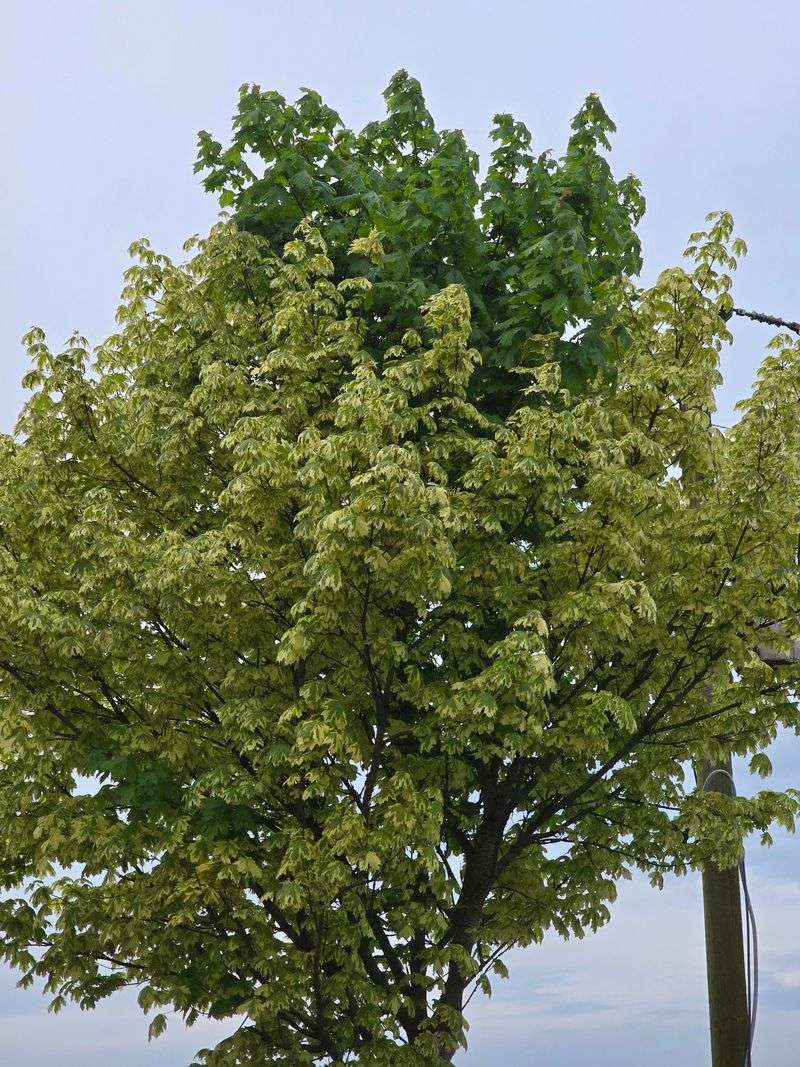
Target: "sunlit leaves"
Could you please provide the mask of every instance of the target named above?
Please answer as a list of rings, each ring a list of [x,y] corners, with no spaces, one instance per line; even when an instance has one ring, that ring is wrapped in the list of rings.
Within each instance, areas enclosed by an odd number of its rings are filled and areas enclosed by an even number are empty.
[[[565,158],[532,157],[528,130],[507,115],[497,118],[494,155],[481,190],[462,138],[436,131],[414,80],[399,74],[387,90],[389,117],[357,137],[310,91],[291,107],[276,94],[244,89],[232,148],[201,139],[212,186],[232,194],[237,216],[188,246],[189,261],[177,265],[137,241],[119,313],[120,330],[93,353],[78,335],[57,353],[38,329],[27,336],[32,366],[17,435],[0,441],[0,946],[27,985],[41,977],[56,1009],[71,998],[88,1008],[126,984],[139,984],[141,1008],[230,1020],[230,1035],[199,1059],[217,1067],[261,1063],[419,1067],[448,1062],[466,1032],[461,1008],[476,984],[486,992],[508,946],[539,943],[547,930],[578,937],[608,921],[617,883],[638,866],[656,883],[697,863],[735,863],[745,834],[793,823],[799,797],[770,790],[740,800],[694,790],[683,766],[733,749],[768,774],[765,749],[781,724],[797,727],[795,665],[772,670],[755,652],[757,645],[789,646],[800,607],[796,552],[800,491],[800,348],[786,336],[774,341],[736,428],[724,435],[712,422],[736,243],[726,214],[692,237],[693,261],[637,291],[638,249],[631,226],[642,210],[635,182],[615,185],[601,152],[612,126],[594,97],[578,114]]]

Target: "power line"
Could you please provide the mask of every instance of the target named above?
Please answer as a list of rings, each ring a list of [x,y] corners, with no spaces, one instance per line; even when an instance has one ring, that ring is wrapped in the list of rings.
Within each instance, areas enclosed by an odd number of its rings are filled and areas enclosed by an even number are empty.
[[[775,326],[787,329],[800,335],[800,322],[789,320],[759,312],[733,307],[726,312],[721,312],[721,316],[726,322],[733,315],[746,318],[761,323]]]

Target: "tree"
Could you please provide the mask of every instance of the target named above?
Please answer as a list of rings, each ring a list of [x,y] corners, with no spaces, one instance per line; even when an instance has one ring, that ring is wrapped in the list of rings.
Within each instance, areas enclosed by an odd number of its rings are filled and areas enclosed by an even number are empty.
[[[617,881],[638,866],[654,879],[704,862],[733,863],[746,833],[794,817],[799,797],[770,791],[739,799],[684,788],[684,765],[736,750],[767,773],[766,747],[780,724],[800,725],[793,697],[797,666],[773,670],[753,651],[759,642],[788,643],[798,610],[797,519],[800,508],[800,346],[779,335],[735,429],[723,435],[709,410],[730,303],[730,271],[742,249],[725,214],[691,240],[692,270],[671,269],[642,292],[605,247],[599,207],[572,222],[593,235],[585,259],[540,231],[524,258],[487,208],[474,232],[487,266],[454,282],[421,248],[393,256],[414,223],[353,216],[322,201],[297,218],[276,192],[278,218],[295,231],[280,253],[270,235],[225,219],[177,266],[138,242],[119,314],[121,329],[92,355],[80,336],[54,354],[38,329],[29,333],[31,396],[0,457],[0,845],[2,953],[30,981],[42,975],[58,1009],[68,997],[90,1007],[125,984],[139,984],[141,1006],[234,1020],[231,1036],[199,1057],[207,1064],[448,1064],[463,1036],[465,1001],[503,971],[503,952],[539,940],[548,928],[577,937],[607,921]],[[583,276],[586,296],[560,321],[531,296],[508,343],[491,321],[537,273],[517,259],[538,260],[554,278]],[[546,214],[523,175],[517,201],[533,220]],[[492,313],[473,312],[492,276],[502,276]],[[591,315],[580,338],[564,342],[565,326]],[[609,212],[626,199],[608,178]]]

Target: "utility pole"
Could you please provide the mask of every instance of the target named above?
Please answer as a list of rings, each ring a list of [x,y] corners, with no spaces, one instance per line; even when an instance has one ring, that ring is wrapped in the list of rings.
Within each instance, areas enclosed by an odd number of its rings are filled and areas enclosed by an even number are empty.
[[[738,866],[723,870],[710,863],[703,868],[702,879],[712,1067],[751,1067],[750,1055],[752,1040],[742,923],[742,907]],[[694,766],[697,788],[720,792],[729,796],[735,795],[731,759],[729,755],[724,761],[716,764],[699,763]],[[800,642],[792,641],[790,649],[785,653],[766,645],[758,645],[755,650],[763,662],[775,668],[800,661]],[[800,323],[734,307],[721,317],[726,321],[733,315],[784,328],[800,334]],[[700,479],[689,473],[687,482]],[[773,624],[772,629],[780,633],[781,627]],[[713,398],[709,397],[709,406],[713,408]],[[698,501],[692,501],[694,507],[700,506]]]
[[[751,1038],[738,865],[724,870],[708,862],[702,870],[702,886],[712,1067],[750,1067],[749,1051]],[[731,759],[728,755],[721,763],[713,764],[703,761],[693,764],[697,790],[710,790],[734,796]],[[703,478],[692,471],[684,471],[686,483],[701,482]],[[695,497],[691,502],[691,508],[701,508],[701,501]],[[705,687],[706,700],[711,700],[713,695],[711,688]],[[713,411],[713,397],[709,397],[709,409]]]
[[[722,870],[710,863],[703,868],[702,883],[712,1067],[745,1067],[749,1062],[750,1027],[742,930],[742,913],[738,866]],[[732,796],[731,762],[730,757],[719,765],[699,764],[694,767],[697,787]]]
[[[742,926],[742,906],[738,866],[722,870],[710,863],[703,868],[702,881],[712,1067],[749,1067],[752,1036]],[[735,795],[731,761],[730,757],[718,764],[697,763],[694,768],[697,788],[719,792],[729,796]],[[755,650],[761,660],[774,669],[800,661],[800,641],[792,641],[788,650],[781,651],[765,644],[758,644]],[[772,628],[778,634],[782,629],[774,624]]]

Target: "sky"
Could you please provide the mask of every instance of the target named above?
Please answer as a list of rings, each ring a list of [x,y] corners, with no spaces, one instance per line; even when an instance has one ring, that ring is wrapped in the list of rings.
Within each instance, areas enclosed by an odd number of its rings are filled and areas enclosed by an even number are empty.
[[[18,382],[27,368],[19,337],[33,324],[41,325],[56,346],[76,328],[95,343],[111,332],[129,243],[144,235],[160,250],[177,256],[186,237],[208,230],[218,209],[192,172],[197,129],[225,138],[240,83],[252,81],[294,97],[300,86],[312,86],[356,128],[381,114],[381,90],[400,66],[419,77],[439,126],[461,129],[482,154],[493,113],[510,111],[532,129],[537,150],[564,148],[569,120],[588,91],[597,91],[618,126],[612,159],[618,175],[632,171],[642,179],[649,209],[642,226],[646,282],[679,259],[688,235],[711,209],[730,209],[751,250],[737,274],[736,305],[800,320],[800,202],[798,198],[800,82],[797,61],[800,9],[794,0],[704,0],[697,2],[486,0],[303,1],[115,0],[0,0],[0,142],[6,146],[0,179],[0,431],[10,431],[24,396]],[[708,1063],[701,896],[697,877],[686,877],[657,892],[640,879],[623,886],[609,926],[577,943],[554,939],[511,956],[511,978],[471,1009],[471,1044],[458,1066],[621,1067]],[[101,1067],[179,1067],[226,1029],[216,1024],[186,1032],[177,1021],[152,1045],[132,995],[121,994],[88,1014],[71,1008],[54,1018],[37,991],[17,991],[13,973],[0,970],[0,1027],[8,1067]],[[769,852],[751,844],[748,860],[760,935],[762,973],[755,1061],[762,1067],[796,1065],[800,1028],[800,841],[781,833]],[[771,330],[734,320],[735,343],[724,357],[718,421],[729,425],[736,400],[747,394]],[[790,736],[775,744],[773,787],[800,786],[800,739]],[[740,793],[757,788],[739,767]]]

